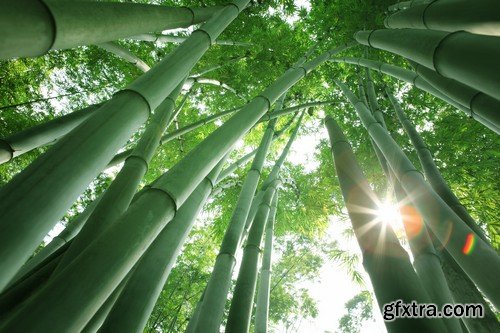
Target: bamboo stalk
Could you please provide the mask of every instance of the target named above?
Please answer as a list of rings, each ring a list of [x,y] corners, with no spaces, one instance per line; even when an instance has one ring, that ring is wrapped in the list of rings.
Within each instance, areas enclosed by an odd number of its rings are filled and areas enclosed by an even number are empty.
[[[363,123],[378,146],[414,205],[430,229],[462,268],[496,306],[500,305],[500,286],[489,278],[500,273],[500,259],[496,253],[464,223],[427,183],[394,141],[373,117],[367,109],[343,83],[336,82],[355,109]],[[473,238],[475,245],[474,251],[464,254],[463,249],[469,238]]]
[[[82,124],[54,145],[48,152],[31,164],[0,190],[0,217],[2,232],[0,236],[0,256],[5,259],[0,262],[0,290],[7,283],[26,260],[43,238],[87,185],[106,165],[118,149],[125,144],[129,137],[147,118],[151,110],[155,109],[175,88],[188,74],[192,68],[223,30],[231,23],[248,1],[225,6],[219,14],[192,33],[191,37],[173,51],[169,56],[129,85],[126,89],[115,95]],[[85,2],[87,7],[95,2]],[[40,222],[35,225],[31,222],[35,220]],[[81,321],[75,321],[75,325],[80,325]]]
[[[359,43],[391,52],[412,60],[434,71],[443,76],[460,82],[500,100],[500,77],[496,74],[500,72],[500,64],[494,55],[500,54],[500,39],[494,36],[477,35],[462,31],[449,33],[441,31],[431,30],[403,29],[381,29],[383,30],[361,31],[356,33],[355,38]]]
[[[176,43],[180,43],[184,42],[187,38],[186,36],[177,36],[158,34],[142,34],[130,37],[130,39],[145,41],[155,42]],[[251,46],[254,44],[243,42],[239,42],[227,40],[218,40],[213,43],[216,45],[220,45],[243,46]]]
[[[377,198],[371,189],[358,164],[347,140],[340,128],[332,118],[328,116],[325,122],[330,138],[335,167],[347,210],[351,220],[356,238],[362,251],[363,259],[363,265],[370,277],[379,307],[383,311],[383,305],[398,300],[408,303],[415,301],[419,303],[425,303],[429,301],[428,297],[412,267],[407,253],[401,246],[391,227],[376,219],[373,213],[377,211]],[[445,328],[441,320],[425,318],[397,318],[393,321],[385,321],[386,328],[390,332],[444,332]]]
[[[136,67],[143,72],[150,70],[150,66],[137,56],[127,49],[123,47],[115,42],[107,42],[103,43],[97,44],[99,47],[130,63]]]
[[[452,1],[433,1],[429,3],[411,7],[393,14],[386,18],[384,23],[387,28],[401,28],[428,29],[451,32],[460,31],[465,31],[476,34],[495,36],[500,36],[500,3],[495,0],[478,0],[474,1],[460,0]]]
[[[7,59],[15,57],[27,57],[43,55],[48,51],[54,49],[66,49],[82,45],[97,44],[147,32],[184,27],[205,21],[222,7],[200,8],[172,7],[144,4],[76,1],[45,0],[7,0],[1,2],[0,11],[1,32],[3,31],[2,45],[0,45],[0,59]]]

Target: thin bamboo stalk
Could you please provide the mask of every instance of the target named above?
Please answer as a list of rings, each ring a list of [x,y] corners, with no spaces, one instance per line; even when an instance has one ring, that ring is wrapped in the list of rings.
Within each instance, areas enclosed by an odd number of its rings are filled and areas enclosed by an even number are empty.
[[[259,289],[258,290],[256,299],[255,322],[255,333],[267,333],[269,306],[270,293],[271,273],[271,260],[273,249],[273,233],[278,201],[278,192],[276,192],[273,198],[266,227],[265,237],[265,241],[262,264],[261,268]]]
[[[185,36],[177,36],[158,34],[142,34],[130,37],[130,39],[145,41],[157,42],[174,43],[181,43],[185,41],[187,37]],[[243,46],[251,46],[254,44],[243,42],[239,42],[227,40],[218,40],[213,43],[219,45]]]
[[[394,141],[373,117],[367,109],[343,83],[336,82],[353,105],[360,118],[386,159],[417,210],[430,229],[462,268],[496,306],[500,305],[500,286],[489,278],[500,273],[500,259],[490,246],[480,238],[469,228],[425,181],[422,175],[415,168],[399,147]],[[475,245],[474,250],[464,255],[463,249],[469,238],[473,238]]]
[[[361,31],[356,33],[355,38],[359,43],[391,52],[402,56],[435,71],[443,76],[460,82],[500,100],[500,77],[496,74],[500,72],[500,64],[494,55],[500,54],[500,39],[495,36],[476,35],[463,31],[459,31],[450,33],[441,31],[431,30],[405,29],[381,29],[383,30]]]
[[[474,232],[477,235],[486,243],[489,244],[489,241],[482,230],[477,223],[468,213],[466,209],[450,188],[437,167],[431,152],[420,135],[415,128],[415,127],[406,116],[400,105],[394,96],[387,90],[386,92],[394,108],[397,117],[411,141],[416,151],[424,172],[426,179],[434,190],[447,204]]]
[[[173,51],[169,56],[129,85],[126,89],[115,95],[82,124],[54,145],[48,152],[31,164],[0,190],[0,217],[2,232],[0,236],[0,255],[3,259],[0,263],[0,271],[4,272],[0,278],[0,290],[7,283],[26,260],[47,233],[88,184],[106,165],[118,149],[123,146],[129,137],[148,117],[150,111],[155,109],[175,88],[188,74],[191,69],[225,28],[231,23],[248,1],[238,0],[237,5],[229,4],[199,29],[192,33],[191,37]],[[74,325],[80,325],[81,321],[76,321]],[[85,2],[86,6],[94,3]],[[40,221],[35,225],[31,222]]]
[[[408,254],[401,246],[392,228],[377,220],[373,213],[377,211],[377,198],[371,189],[356,160],[350,146],[340,128],[332,118],[328,116],[324,121],[329,133],[336,171],[344,199],[353,227],[356,238],[362,251],[363,259],[363,264],[370,277],[380,310],[383,310],[383,305],[398,300],[408,303],[415,301],[419,303],[425,303],[429,301],[428,297],[410,262]],[[441,320],[425,318],[397,318],[393,321],[385,321],[388,332],[444,332],[445,328]]]
[[[136,55],[127,49],[123,47],[115,42],[106,42],[102,43],[96,45],[110,53],[111,53],[120,58],[121,58],[135,66],[144,73],[150,70],[150,66],[141,59]]]
[[[13,158],[35,149],[52,143],[69,132],[89,117],[97,109],[102,105],[96,104],[70,113],[56,118],[49,121],[29,128],[0,139],[0,164],[10,161]]]
[[[2,25],[0,30],[4,32],[0,52],[0,59],[7,59],[15,57],[26,57],[43,55],[48,51],[54,49],[66,49],[82,45],[97,44],[147,32],[184,27],[205,21],[222,7],[200,8],[172,7],[144,4],[77,1],[43,0],[7,0],[1,2],[0,11],[0,21]]]
[[[416,6],[397,12],[387,17],[384,23],[387,28],[401,28],[428,29],[451,32],[460,31],[467,31],[471,33],[495,36],[500,36],[500,3],[495,0],[478,0],[473,2],[465,0],[454,0],[452,1],[433,1],[429,3]]]

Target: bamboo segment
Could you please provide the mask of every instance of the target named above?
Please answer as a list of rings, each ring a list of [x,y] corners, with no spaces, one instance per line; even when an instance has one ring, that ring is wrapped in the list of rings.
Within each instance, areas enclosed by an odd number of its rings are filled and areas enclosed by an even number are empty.
[[[333,118],[328,116],[325,121],[330,138],[333,155],[338,178],[344,199],[353,227],[355,235],[363,254],[363,264],[370,277],[378,304],[381,310],[384,304],[400,300],[407,304],[415,301],[419,303],[425,303],[429,301],[428,297],[412,267],[407,253],[401,246],[390,225],[384,225],[383,221],[378,221],[373,212],[377,211],[377,199],[358,165],[347,140]],[[385,321],[388,332],[445,332],[442,320],[423,318],[399,318],[392,321]]]
[[[474,1],[462,0],[454,0],[452,1],[433,1],[429,3],[412,7],[395,13],[386,18],[385,23],[386,28],[401,28],[428,29],[451,32],[460,31],[466,31],[471,33],[495,36],[500,36],[500,3],[495,0],[478,0]]]
[[[460,83],[452,79],[448,79],[425,67],[416,63],[415,68],[417,73],[433,86],[444,94],[455,100],[459,103],[470,109],[472,113],[474,113],[497,127],[496,133],[500,135],[500,101],[488,95]]]
[[[212,191],[226,158],[223,158],[214,169],[199,185],[178,211],[175,217],[160,233],[150,246],[137,264],[131,276],[103,324],[98,331],[99,333],[110,332],[142,332],[180,251],[194,224],[198,215]]]
[[[147,72],[151,68],[146,63],[137,56],[130,51],[118,44],[114,42],[107,42],[105,43],[101,43],[97,45],[103,49],[117,56],[118,57],[123,59],[137,67],[137,68],[143,72]]]
[[[62,271],[73,260],[96,238],[101,234],[115,222],[117,218],[127,210],[138,187],[140,182],[146,173],[150,162],[154,154],[160,143],[160,139],[161,135],[168,126],[172,119],[175,102],[182,87],[183,81],[177,87],[156,109],[147,125],[145,130],[131,154],[126,160],[122,168],[106,191],[105,192],[94,210],[68,250],[64,254],[62,259],[54,272],[55,275]]]
[[[439,171],[435,163],[431,152],[414,126],[406,116],[398,102],[392,94],[387,91],[387,94],[394,108],[396,115],[416,150],[425,175],[429,183],[434,190],[448,205],[483,241],[488,244],[488,240],[484,234],[483,230],[479,226],[474,219],[470,216],[465,208],[449,187]]]
[[[357,111],[358,115],[395,173],[402,186],[408,194],[410,199],[430,229],[462,268],[496,306],[500,306],[500,286],[489,277],[500,275],[500,258],[491,248],[466,225],[426,182],[394,141],[373,117],[367,109],[343,83],[336,82]],[[474,250],[467,253],[462,252],[469,238],[473,238],[475,245]]]
[[[66,49],[82,45],[97,44],[148,32],[184,27],[205,21],[222,7],[200,8],[172,7],[144,4],[54,0],[4,0],[0,6],[0,30],[3,36],[0,48],[0,59],[7,59],[15,57],[27,57],[43,55],[48,51],[54,49]]]
[[[273,198],[266,227],[265,236],[265,242],[260,277],[259,287],[256,300],[255,321],[255,333],[267,333],[269,306],[270,291],[271,275],[271,260],[273,248],[273,232],[278,200],[278,192],[276,192]]]
[[[500,64],[496,56],[500,53],[500,39],[494,36],[477,35],[462,31],[450,33],[441,31],[409,29],[381,29],[383,30],[361,31],[356,33],[355,38],[359,43],[391,52],[412,60],[434,71],[443,76],[460,82],[500,100],[500,75]]]
[[[389,75],[398,79],[414,85],[418,88],[427,92],[437,97],[455,107],[476,120],[493,131],[497,132],[499,130],[492,123],[473,112],[469,108],[464,106],[441,92],[435,88],[428,82],[415,72],[395,66],[380,62],[361,58],[334,58],[332,61],[349,63],[354,64],[372,69],[385,74]]]
[[[66,134],[85,120],[97,109],[102,105],[97,104],[78,110],[24,130],[8,136],[0,140],[0,164],[7,162],[13,158],[40,147],[50,144]]]
[[[175,88],[187,75],[211,44],[249,1],[238,0],[237,5],[233,4],[228,5],[199,29],[192,33],[189,39],[179,46],[165,59],[133,82],[124,90],[114,96],[83,123],[53,146],[48,152],[31,164],[0,190],[0,217],[2,232],[0,236],[0,257],[5,258],[0,264],[0,269],[3,273],[0,279],[0,288],[3,288],[38,245],[46,234],[89,183],[107,164],[118,149],[123,146],[130,136],[147,118],[151,110],[155,109]],[[214,160],[212,167],[223,157],[223,153]],[[85,2],[86,7],[101,3]],[[33,220],[41,221],[33,226]],[[196,183],[202,180],[197,177]]]

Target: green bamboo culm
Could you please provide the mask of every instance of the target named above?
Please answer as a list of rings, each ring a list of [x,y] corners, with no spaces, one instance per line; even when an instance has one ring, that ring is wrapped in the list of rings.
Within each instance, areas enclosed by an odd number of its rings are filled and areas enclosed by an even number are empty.
[[[217,113],[197,121],[171,132],[164,134],[161,139],[161,143],[162,145],[202,126],[213,122],[227,115],[240,111],[244,107],[242,106]],[[307,108],[320,106],[335,103],[334,101],[316,101],[302,104],[282,109],[281,111],[267,113],[259,119],[259,122],[263,122],[271,120],[287,114],[296,113]],[[108,163],[107,168],[111,167],[123,162],[131,153],[133,149],[129,149],[115,155],[112,160]]]
[[[198,186],[195,190],[179,209],[174,219],[163,229],[138,262],[124,288],[98,332],[142,332],[179,253],[200,212],[214,187],[226,158],[223,158],[217,165]]]
[[[492,302],[496,306],[500,306],[500,286],[490,280],[488,276],[495,276],[500,273],[500,259],[493,249],[470,229],[425,181],[421,173],[417,171],[413,165],[395,142],[373,117],[368,110],[343,83],[336,81],[336,83],[353,106],[362,122],[382,152],[403,187],[409,196],[409,198],[430,229],[456,261]],[[474,250],[467,253],[462,252],[469,238],[473,238],[475,246]]]
[[[500,64],[494,55],[500,54],[500,39],[495,36],[476,35],[464,31],[450,32],[431,30],[405,29],[381,29],[383,30],[361,31],[356,33],[355,38],[359,43],[391,52],[407,58],[435,71],[445,77],[456,80],[500,100],[500,77],[496,74],[500,72]]]
[[[337,124],[331,117],[327,116],[325,123],[329,134],[336,171],[348,213],[351,220],[356,238],[362,251],[363,259],[363,265],[370,277],[378,304],[381,310],[385,304],[399,300],[408,303],[415,301],[421,303],[429,302],[428,297],[410,262],[409,256],[401,246],[392,228],[377,220],[372,212],[377,211],[376,195],[371,189],[358,164],[346,138]],[[388,332],[446,332],[441,320],[422,318],[400,318],[385,322]]]
[[[433,1],[429,3],[416,6],[397,12],[387,17],[384,23],[387,28],[401,28],[428,29],[451,32],[460,31],[466,31],[471,33],[495,36],[500,36],[500,3],[495,0],[478,0],[474,1],[462,0],[455,0],[453,1]]]
[[[500,114],[498,111],[500,108],[500,101],[484,93],[469,87],[454,80],[446,78],[423,66],[418,64],[413,64],[417,73],[439,91],[453,99],[459,103],[469,108],[473,114],[477,115],[491,123],[496,127],[496,133],[500,135]]]
[[[233,118],[233,125],[223,126],[189,154],[183,161],[174,166],[162,180],[177,182],[181,177],[181,187],[171,183],[174,190],[165,192],[160,184],[141,195],[124,216],[95,240],[65,269],[51,280],[30,302],[9,321],[4,323],[1,330],[8,331],[13,327],[23,326],[24,332],[45,330],[50,331],[77,331],[82,328],[95,309],[101,305],[121,281],[160,231],[172,218],[176,205],[178,208],[210,170],[222,157],[229,148],[224,145],[218,150],[212,149],[219,146],[219,141],[231,140],[233,144],[253,125],[252,120],[255,116],[250,112],[240,117]],[[150,79],[144,78],[134,82],[131,87],[135,90],[142,90],[154,108],[160,103],[161,91],[152,91],[145,89],[153,82],[159,84],[163,93],[169,93],[183,78],[208,46],[247,4],[248,0],[229,4],[197,31],[171,54],[167,60],[167,67],[173,71],[172,75],[161,75],[155,72],[156,68],[165,66],[165,60],[145,74]],[[28,322],[21,319],[23,311],[28,311],[31,317],[41,319]],[[132,117],[126,111],[131,109],[128,103],[117,113]],[[112,153],[102,162],[102,168],[108,162]],[[174,193],[175,201],[169,198],[168,192]],[[179,78],[173,86],[172,81],[178,74]],[[81,304],[75,304],[74,299],[80,300]],[[57,317],[65,320],[51,320]],[[257,113],[255,122],[261,115]],[[79,296],[71,294],[77,291]],[[263,100],[260,104],[266,105]]]
[[[2,45],[0,45],[0,59],[7,59],[15,57],[27,57],[40,56],[53,49],[67,49],[82,45],[97,44],[148,32],[185,27],[205,21],[214,15],[222,7],[200,8],[170,7],[157,5],[125,3],[56,0],[5,0],[0,4],[0,31],[3,31]]]
[[[434,190],[448,205],[474,232],[477,235],[487,243],[489,242],[483,231],[476,222],[469,214],[466,209],[450,188],[437,167],[431,152],[418,132],[415,127],[406,116],[399,103],[389,90],[385,90],[392,104],[398,119],[411,141],[416,151],[426,178],[429,183]]]
[[[29,128],[0,139],[0,164],[5,163],[16,157],[32,150],[52,143],[72,130],[90,116],[94,111],[100,107],[100,104],[96,104],[53,119],[49,121]]]
[[[278,201],[279,192],[276,192],[273,198],[266,227],[264,248],[258,288],[256,299],[255,320],[255,333],[267,333],[268,325],[269,303],[270,295],[271,273],[271,261],[273,249],[273,233]]]
[[[158,34],[141,34],[134,36],[130,37],[130,39],[145,41],[155,42],[174,43],[182,43],[188,37],[182,36],[177,36]],[[251,46],[251,43],[240,42],[228,40],[218,40],[213,43],[219,45],[243,46]]]
[[[124,165],[104,194],[82,229],[78,234],[70,247],[65,253],[53,274],[57,274],[61,271],[79,255],[97,236],[101,234],[125,212],[129,206],[136,191],[142,179],[146,173],[150,162],[160,143],[160,138],[162,134],[168,126],[172,119],[176,100],[181,90],[184,80],[177,87],[155,110],[146,126],[145,130],[129,157],[125,161]]]
[[[292,144],[296,137],[304,115],[302,112],[297,124],[280,156],[268,177],[263,183],[261,190],[263,193],[262,198],[259,202],[258,208],[255,217],[252,221],[247,240],[243,252],[243,256],[241,265],[233,295],[227,321],[226,328],[226,333],[239,332],[244,333],[249,331],[253,303],[258,273],[258,263],[260,256],[260,247],[274,196],[279,186],[279,170],[290,150]]]
[[[149,115],[175,88],[185,77],[218,36],[248,2],[241,0],[236,4],[226,5],[221,11],[196,31],[166,58],[114,96],[83,123],[59,141],[46,153],[17,175],[0,190],[0,217],[2,232],[0,236],[0,256],[5,259],[0,263],[0,270],[3,274],[0,279],[0,290],[5,285],[35,249],[47,233],[94,177],[100,172],[134,132],[145,122]],[[39,222],[33,224],[34,219]]]
[[[349,63],[354,64],[375,70],[375,71],[389,75],[398,79],[414,85],[416,87],[437,97],[465,113],[466,114],[497,133],[500,133],[499,129],[493,124],[475,112],[473,112],[467,107],[461,104],[448,96],[437,89],[418,74],[412,71],[395,66],[380,62],[361,58],[335,58],[331,61]]]
[[[413,258],[413,265],[419,278],[431,301],[441,306],[448,303],[453,303],[453,299],[441,266],[441,260],[435,249],[424,223],[416,211],[410,203],[406,194],[392,171],[388,166],[385,158],[380,150],[372,138],[370,140],[384,172],[389,181],[388,187],[393,188],[400,214]],[[451,318],[447,319],[442,319],[449,333],[457,332],[461,332],[460,321],[456,318]],[[384,118],[380,111],[375,112],[371,109],[373,116],[382,127],[387,131]]]
[[[101,43],[97,45],[101,48],[130,63],[136,67],[143,72],[150,70],[150,66],[137,56],[127,49],[123,47],[115,42],[107,42],[105,43]]]

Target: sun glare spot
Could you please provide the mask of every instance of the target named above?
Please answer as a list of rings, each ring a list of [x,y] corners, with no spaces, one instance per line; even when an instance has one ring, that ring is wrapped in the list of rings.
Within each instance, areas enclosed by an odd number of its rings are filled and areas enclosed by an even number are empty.
[[[391,226],[395,230],[401,229],[402,225],[402,221],[398,206],[392,203],[388,202],[381,202],[377,210],[376,214],[379,221],[385,224]]]

